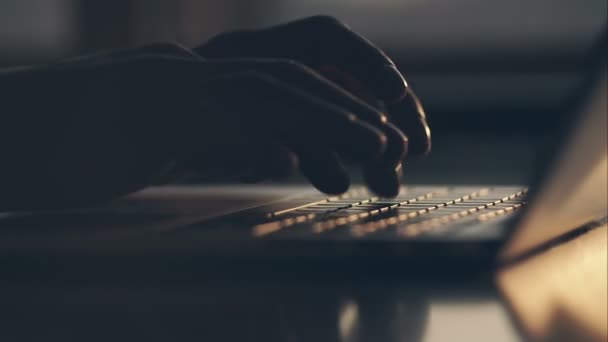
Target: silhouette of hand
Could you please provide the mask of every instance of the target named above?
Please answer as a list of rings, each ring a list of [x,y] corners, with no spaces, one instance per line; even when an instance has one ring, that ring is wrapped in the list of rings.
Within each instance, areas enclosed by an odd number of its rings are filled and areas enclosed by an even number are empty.
[[[347,191],[350,178],[339,160],[346,158],[363,166],[368,186],[379,195],[394,196],[398,192],[400,167],[408,147],[407,133],[411,151],[426,152],[430,146],[428,130],[422,109],[389,59],[369,43],[332,19],[316,17],[265,30],[224,34],[193,50],[170,44],[160,44],[100,54],[40,67],[18,69],[0,74],[0,92],[4,94],[5,130],[0,136],[0,147],[7,163],[2,172],[4,195],[0,199],[2,208],[40,208],[89,205],[112,199],[169,178],[178,171],[189,171],[205,175],[256,179],[280,177],[297,166],[319,190],[332,194]],[[388,116],[376,107],[379,99],[390,109]],[[309,37],[319,38],[317,47]]]
[[[200,55],[206,58],[219,60],[231,58],[271,58],[309,67],[349,92],[360,100],[385,111],[388,122],[379,127],[387,138],[387,147],[379,157],[368,161],[364,166],[366,180],[375,192],[385,195],[393,195],[398,187],[402,160],[408,150],[410,154],[427,154],[431,149],[430,131],[422,105],[392,61],[380,50],[371,43],[332,17],[317,16],[265,29],[252,31],[238,31],[221,34],[194,50]],[[317,181],[312,182],[323,190],[325,185],[333,182],[333,179],[323,180],[319,174]],[[304,174],[311,173],[304,169]],[[298,83],[292,85],[297,87]]]

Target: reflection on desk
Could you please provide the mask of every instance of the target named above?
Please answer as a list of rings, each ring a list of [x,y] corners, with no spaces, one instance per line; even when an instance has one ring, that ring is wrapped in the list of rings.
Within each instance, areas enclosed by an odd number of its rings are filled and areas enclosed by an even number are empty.
[[[76,275],[69,282],[59,273],[52,274],[43,282],[39,277],[29,282],[2,281],[0,292],[0,341],[37,341],[41,340],[84,341],[269,341],[294,342],[305,341],[389,341],[517,341],[507,313],[491,288],[474,284],[463,284],[457,288],[446,284],[438,286],[422,282],[353,279],[349,280],[305,279],[196,279],[192,277],[158,279],[85,279]]]

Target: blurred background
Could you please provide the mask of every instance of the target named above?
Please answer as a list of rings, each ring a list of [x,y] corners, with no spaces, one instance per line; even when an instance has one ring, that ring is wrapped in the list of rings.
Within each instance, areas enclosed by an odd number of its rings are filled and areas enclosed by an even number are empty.
[[[337,17],[384,49],[394,59],[425,104],[435,136],[435,152],[442,156],[442,144],[450,143],[454,135],[470,155],[496,155],[496,170],[515,164],[529,163],[535,159],[534,150],[528,142],[544,135],[557,123],[564,102],[583,79],[583,71],[588,64],[587,53],[598,34],[607,25],[607,0],[251,0],[229,0],[215,1],[193,0],[115,0],[93,1],[65,0],[3,0],[0,4],[0,67],[46,62],[59,58],[105,49],[138,45],[158,41],[177,41],[189,46],[196,46],[219,32],[232,29],[261,27],[315,14],[327,14]],[[423,171],[413,170],[414,180],[420,174],[429,175],[429,170],[437,170],[440,158],[427,160]],[[487,144],[479,144],[483,138],[489,139]]]

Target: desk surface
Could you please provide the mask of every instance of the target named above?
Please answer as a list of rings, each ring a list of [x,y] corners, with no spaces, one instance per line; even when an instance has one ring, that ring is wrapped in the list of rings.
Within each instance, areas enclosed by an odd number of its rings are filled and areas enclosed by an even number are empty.
[[[131,276],[91,276],[74,269],[58,269],[39,275],[24,271],[25,277],[0,277],[0,341],[74,340],[81,341],[133,340],[210,341],[516,341],[521,339],[519,331],[538,340],[605,340],[608,336],[606,325],[607,299],[607,227],[601,227],[526,261],[497,272],[498,290],[489,282],[474,280],[456,281],[403,278],[373,278],[362,275],[355,278],[293,277],[252,278],[224,277],[193,269],[191,274],[139,276],[136,269]],[[261,198],[224,194],[223,198],[207,201],[192,191],[181,197],[180,209],[201,214],[204,210],[217,213],[218,206],[227,211],[252,204]],[[164,190],[143,194],[157,198],[155,204],[166,208],[169,204],[176,205],[175,195]],[[274,199],[269,194],[263,201]]]

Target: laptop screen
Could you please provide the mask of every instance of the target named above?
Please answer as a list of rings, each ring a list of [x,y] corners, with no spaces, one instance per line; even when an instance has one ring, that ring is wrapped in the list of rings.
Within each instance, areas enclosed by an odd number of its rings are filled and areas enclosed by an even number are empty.
[[[608,84],[606,66],[604,63],[599,79],[577,113],[577,119],[556,158],[549,166],[547,174],[543,177],[527,211],[522,216],[515,232],[501,255],[503,259],[509,259],[560,236],[593,220],[607,216],[608,208],[608,181],[608,160],[607,121],[608,111],[607,104]]]

